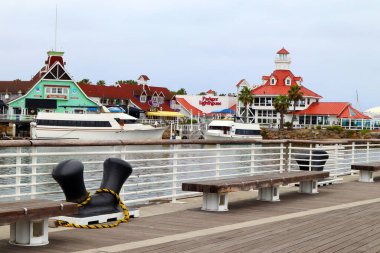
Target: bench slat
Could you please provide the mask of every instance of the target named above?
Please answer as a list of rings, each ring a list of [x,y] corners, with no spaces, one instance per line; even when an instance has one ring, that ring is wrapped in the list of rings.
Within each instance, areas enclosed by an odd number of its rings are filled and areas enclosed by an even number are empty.
[[[352,164],[351,167],[352,170],[360,170],[375,171],[379,171],[380,169],[380,162],[371,162],[367,163],[364,163]]]
[[[272,173],[243,177],[234,178],[230,179],[220,179],[197,182],[188,182],[182,184],[182,190],[187,191],[192,191],[208,193],[218,193],[238,191],[244,190],[257,189],[267,187],[282,185],[286,185],[292,183],[303,181],[308,181],[321,179],[329,177],[329,172],[317,171],[291,171],[293,172]]]
[[[22,219],[37,219],[57,216],[77,214],[78,212],[78,208],[76,203],[66,202],[53,201],[49,200],[18,200],[20,201],[8,202],[0,202],[0,225],[3,225],[15,222]],[[27,214],[25,214],[24,208],[27,208]],[[61,211],[61,204],[63,204],[63,208]]]

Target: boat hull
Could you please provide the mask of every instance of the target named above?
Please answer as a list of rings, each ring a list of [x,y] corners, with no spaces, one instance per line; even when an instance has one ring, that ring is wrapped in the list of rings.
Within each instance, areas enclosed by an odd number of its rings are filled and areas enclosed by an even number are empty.
[[[220,134],[216,134],[206,133],[204,136],[206,140],[224,140],[241,139],[247,139],[262,140],[262,136],[258,135],[253,135],[249,136],[245,135],[234,135]]]
[[[142,140],[161,140],[165,128],[140,129],[128,130],[104,129],[95,129],[91,128],[83,129],[53,128],[45,127],[38,127],[33,130],[35,131],[32,135],[32,139],[73,139],[96,140],[125,140],[129,141]]]

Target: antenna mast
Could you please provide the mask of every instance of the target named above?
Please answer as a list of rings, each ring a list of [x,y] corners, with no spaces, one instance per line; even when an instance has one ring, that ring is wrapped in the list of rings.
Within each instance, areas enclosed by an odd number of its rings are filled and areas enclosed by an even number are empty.
[[[55,25],[55,37],[54,46],[54,50],[57,51],[57,19],[58,21],[57,16],[57,3],[56,6],[56,10]]]

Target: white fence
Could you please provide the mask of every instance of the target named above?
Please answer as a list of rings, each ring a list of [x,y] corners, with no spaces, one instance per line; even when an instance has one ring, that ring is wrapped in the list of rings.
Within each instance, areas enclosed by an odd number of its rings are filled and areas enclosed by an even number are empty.
[[[314,150],[325,150],[329,156],[324,167],[334,177],[352,173],[350,168],[352,163],[375,161],[380,161],[380,143],[375,141],[348,142],[344,141],[337,142],[293,141],[236,141],[230,142],[222,141],[216,142],[198,140],[192,141],[131,142],[114,141],[110,142],[62,141],[0,141],[0,201],[34,198],[64,199],[61,189],[51,176],[52,169],[61,161],[69,159],[76,159],[82,161],[85,167],[84,177],[87,190],[94,192],[100,185],[103,170],[102,163],[107,157],[116,157],[127,160],[133,167],[133,173],[124,185],[121,194],[126,203],[132,204],[141,203],[161,199],[175,200],[193,193],[180,191],[182,182],[258,174],[274,171],[299,170],[297,160],[307,160],[309,165],[321,157],[311,155]],[[307,159],[299,157],[306,154]],[[314,168],[321,168],[319,164]]]

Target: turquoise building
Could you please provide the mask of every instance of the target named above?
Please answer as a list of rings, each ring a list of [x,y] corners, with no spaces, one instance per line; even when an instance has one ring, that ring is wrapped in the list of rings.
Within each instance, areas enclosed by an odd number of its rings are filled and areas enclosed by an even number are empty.
[[[87,96],[67,72],[65,68],[65,63],[63,59],[63,52],[48,51],[48,58],[45,63],[46,64],[31,80],[32,84],[31,88],[23,95],[13,100],[8,103],[8,114],[36,115],[38,111],[65,113],[86,113],[90,111],[98,111],[99,105],[88,97]]]

